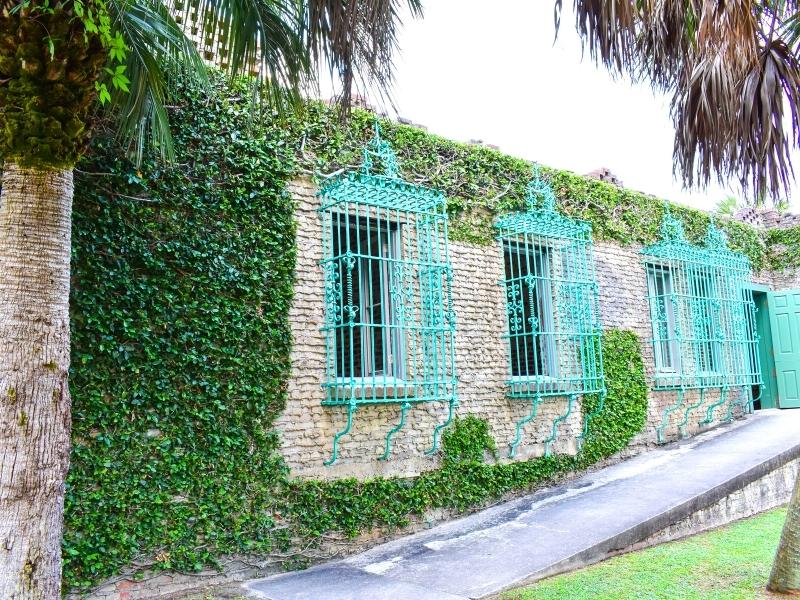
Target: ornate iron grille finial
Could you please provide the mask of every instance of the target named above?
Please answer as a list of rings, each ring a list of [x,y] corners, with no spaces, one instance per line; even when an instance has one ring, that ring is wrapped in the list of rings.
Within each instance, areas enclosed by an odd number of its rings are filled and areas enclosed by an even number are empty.
[[[702,245],[687,241],[682,222],[671,213],[669,205],[665,205],[660,240],[643,249],[652,327],[652,343],[655,369],[653,380],[655,389],[677,391],[675,402],[663,411],[661,424],[656,429],[658,441],[664,442],[666,430],[674,420],[671,415],[682,409],[684,418],[677,423],[678,432],[684,436],[692,411],[699,411],[708,399],[707,390],[714,388],[720,390],[717,399],[705,408],[706,418],[698,423],[705,426],[713,421],[713,411],[727,402],[728,408],[723,420],[730,420],[735,409],[749,410],[754,399],[753,388],[761,389],[763,382],[758,363],[758,338],[754,331],[755,314],[752,290],[749,286],[751,271],[748,257],[729,249],[725,233],[712,222],[708,225]],[[698,398],[695,402],[688,401],[690,391]]]
[[[544,441],[544,454],[549,455],[558,438],[560,425],[570,416],[580,396],[600,394],[595,409],[584,416],[584,429],[577,439],[580,444],[587,434],[589,421],[602,411],[606,392],[600,343],[599,301],[592,254],[591,228],[588,223],[559,213],[556,207],[556,197],[551,184],[543,178],[538,165],[533,165],[532,178],[526,188],[526,210],[501,215],[494,221],[505,263],[504,278],[500,283],[505,289],[508,333],[504,336],[507,342],[509,363],[508,398],[530,402],[529,413],[516,422],[514,438],[510,443],[508,456],[513,458],[523,439],[523,428],[537,416],[539,404],[547,397],[561,397],[566,399],[565,409],[550,420],[550,435]]]
[[[669,205],[666,205],[660,229],[662,242],[683,242],[688,243],[686,239],[685,233],[682,221],[672,215]]]
[[[551,185],[541,177],[540,166],[534,165],[532,169],[532,178],[527,185],[526,198],[526,206],[528,211],[531,212],[538,210],[549,212],[556,212],[556,199]]]
[[[726,234],[711,221],[708,226],[704,240],[707,249],[720,252],[726,252],[730,251],[728,245],[728,239]]]
[[[373,138],[365,146],[363,150],[362,173],[365,175],[370,175],[374,164],[373,157],[376,157],[382,163],[384,170],[384,176],[393,179],[398,179],[399,167],[396,154],[390,144],[381,137],[381,130],[379,120],[375,119],[373,127],[375,132]]]
[[[455,362],[455,316],[452,291],[453,273],[448,251],[446,202],[443,192],[401,180],[397,158],[390,144],[382,138],[380,125],[376,118],[373,137],[364,148],[361,168],[327,178],[319,191],[324,250],[321,262],[325,276],[325,311],[326,369],[324,406],[346,408],[345,425],[333,435],[331,458],[324,464],[333,465],[338,459],[340,442],[351,431],[356,410],[366,405],[396,405],[399,413],[398,423],[386,433],[382,460],[391,457],[393,439],[411,418],[410,408],[427,403],[445,403],[447,417],[433,428],[431,455],[437,451],[442,431],[453,421],[458,401]]]

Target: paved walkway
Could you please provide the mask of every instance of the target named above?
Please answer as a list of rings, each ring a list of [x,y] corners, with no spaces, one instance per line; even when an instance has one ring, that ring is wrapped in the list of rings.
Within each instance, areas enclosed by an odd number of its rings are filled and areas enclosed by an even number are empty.
[[[770,410],[694,438],[654,450],[610,467],[593,472],[562,486],[545,490],[377,547],[343,560],[247,583],[251,595],[276,600],[461,600],[487,597],[516,585],[604,555],[611,550],[624,548],[722,498],[800,455],[800,411]]]

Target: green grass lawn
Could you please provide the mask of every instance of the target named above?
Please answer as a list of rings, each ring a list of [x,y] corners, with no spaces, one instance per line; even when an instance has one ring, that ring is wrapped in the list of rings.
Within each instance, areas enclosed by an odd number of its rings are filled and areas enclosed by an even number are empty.
[[[786,513],[786,509],[777,509],[719,529],[682,540],[619,556],[575,572],[554,577],[502,595],[501,600],[621,600],[644,599],[687,600],[729,600],[779,597],[764,592]]]

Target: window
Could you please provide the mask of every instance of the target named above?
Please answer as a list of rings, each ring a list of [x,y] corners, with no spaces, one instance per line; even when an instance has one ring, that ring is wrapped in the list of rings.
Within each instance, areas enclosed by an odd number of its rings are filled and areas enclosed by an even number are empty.
[[[694,326],[694,333],[693,348],[699,374],[717,373],[720,369],[720,354],[719,343],[715,340],[717,327],[716,293],[712,275],[704,271],[692,271],[690,275],[692,302],[692,314]]]
[[[549,455],[558,435],[558,425],[569,416],[578,397],[583,394],[598,393],[604,398],[605,390],[600,341],[601,332],[597,282],[594,275],[591,228],[588,223],[565,216],[557,210],[555,194],[549,182],[542,178],[536,167],[526,193],[526,210],[500,215],[495,221],[503,262],[503,279],[500,283],[505,297],[509,366],[508,399],[530,402],[526,415],[516,422],[514,438],[509,447],[509,457],[514,457],[517,448],[522,443],[524,426],[536,416],[539,404],[546,398],[566,397],[566,411],[553,418],[550,436],[544,440],[544,454]],[[602,408],[602,399],[594,410],[585,415],[583,437],[589,422]]]
[[[506,334],[508,353],[508,398],[533,401],[534,406],[545,397],[568,396],[571,402],[580,394],[604,391],[602,355],[599,349],[601,331],[597,284],[593,265],[591,228],[588,223],[562,215],[557,209],[555,196],[549,183],[536,172],[528,187],[526,199],[527,210],[500,215],[495,221],[503,261],[501,285],[504,293],[506,306]]]
[[[401,180],[396,154],[380,135],[380,127],[376,120],[374,137],[364,148],[361,169],[335,174],[325,180],[319,191],[322,232],[322,254],[320,265],[324,275],[324,319],[321,329],[325,339],[325,369],[323,406],[342,407],[346,410],[345,426],[333,436],[331,457],[325,465],[336,463],[341,439],[350,432],[357,409],[364,405],[396,405],[396,425],[387,428],[383,459],[391,455],[392,437],[405,425],[409,408],[427,403],[438,403],[447,413],[432,430],[431,454],[437,450],[442,430],[453,420],[457,403],[457,379],[455,365],[455,336],[456,318],[452,303],[453,270],[450,263],[447,236],[447,200],[442,192]]]
[[[393,273],[401,256],[400,225],[385,219],[348,216],[337,213],[331,216],[334,220],[333,251],[336,261],[336,267],[343,289],[338,306],[344,325],[352,322],[352,326],[339,328],[336,333],[336,376],[341,379],[361,378],[402,379],[404,374],[403,355],[403,341],[396,323],[392,297]]]
[[[507,300],[511,372],[512,377],[522,378],[555,377],[555,351],[552,302],[552,287],[550,253],[547,248],[508,241],[504,245],[505,283]]]
[[[673,275],[672,270],[666,266],[655,264],[648,264],[647,269],[648,291],[653,329],[653,344],[656,370],[661,372],[680,373],[680,350],[676,324],[677,310],[675,301]]]
[[[690,243],[685,236],[682,223],[666,210],[662,223],[660,240],[642,249],[647,277],[648,294],[653,335],[652,344],[655,362],[654,383],[657,388],[678,390],[717,388],[727,389],[750,384],[748,356],[758,344],[747,324],[752,304],[742,292],[750,277],[750,264],[746,257],[729,249],[725,236],[713,223],[709,224],[703,244]],[[668,422],[668,413],[661,427],[661,432]]]

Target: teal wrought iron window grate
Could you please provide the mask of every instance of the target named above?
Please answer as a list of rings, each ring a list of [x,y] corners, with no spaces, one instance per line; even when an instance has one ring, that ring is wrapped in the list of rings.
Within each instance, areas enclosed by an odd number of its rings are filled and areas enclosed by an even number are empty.
[[[455,314],[452,307],[452,271],[447,240],[447,216],[444,196],[440,192],[400,180],[396,158],[376,123],[376,136],[365,149],[362,170],[332,177],[320,189],[323,232],[323,257],[321,264],[325,278],[325,302],[326,378],[323,385],[326,395],[323,405],[346,407],[347,425],[334,436],[332,456],[326,465],[337,461],[340,439],[350,431],[357,407],[367,404],[394,404],[399,406],[399,422],[387,432],[383,459],[390,456],[392,438],[405,424],[408,410],[415,404],[441,402],[448,409],[445,421],[434,428],[431,453],[436,451],[441,430],[451,422],[457,403],[455,361]],[[383,174],[371,173],[376,160],[384,166]]]
[[[680,428],[685,431],[690,411],[703,405],[706,389],[719,388],[719,399],[707,408],[705,423],[710,423],[714,409],[728,402],[726,419],[730,419],[736,406],[748,409],[753,399],[753,388],[760,389],[763,383],[758,362],[758,337],[755,331],[755,305],[750,287],[751,269],[747,257],[729,249],[723,232],[710,223],[702,246],[688,243],[681,222],[666,210],[662,224],[660,241],[642,250],[646,271],[655,371],[652,379],[655,389],[677,391],[677,402],[666,409],[657,432],[661,442],[671,413],[682,407],[686,390],[700,390],[700,402],[687,407]],[[731,388],[741,388],[738,398]]]
[[[547,397],[563,396],[568,399],[567,411],[553,422],[551,436],[544,442],[547,454],[556,439],[558,427],[571,413],[578,396],[592,393],[605,394],[605,389],[600,341],[601,331],[598,300],[598,291],[593,262],[591,229],[589,223],[564,217],[555,209],[555,197],[550,185],[540,177],[537,170],[528,188],[527,211],[500,216],[495,222],[504,262],[504,279],[500,282],[506,297],[508,357],[509,361],[508,396],[513,399],[528,401],[532,405],[529,414],[517,423],[515,437],[510,446],[509,455],[513,457],[522,439],[522,427],[535,418],[540,402]]]

